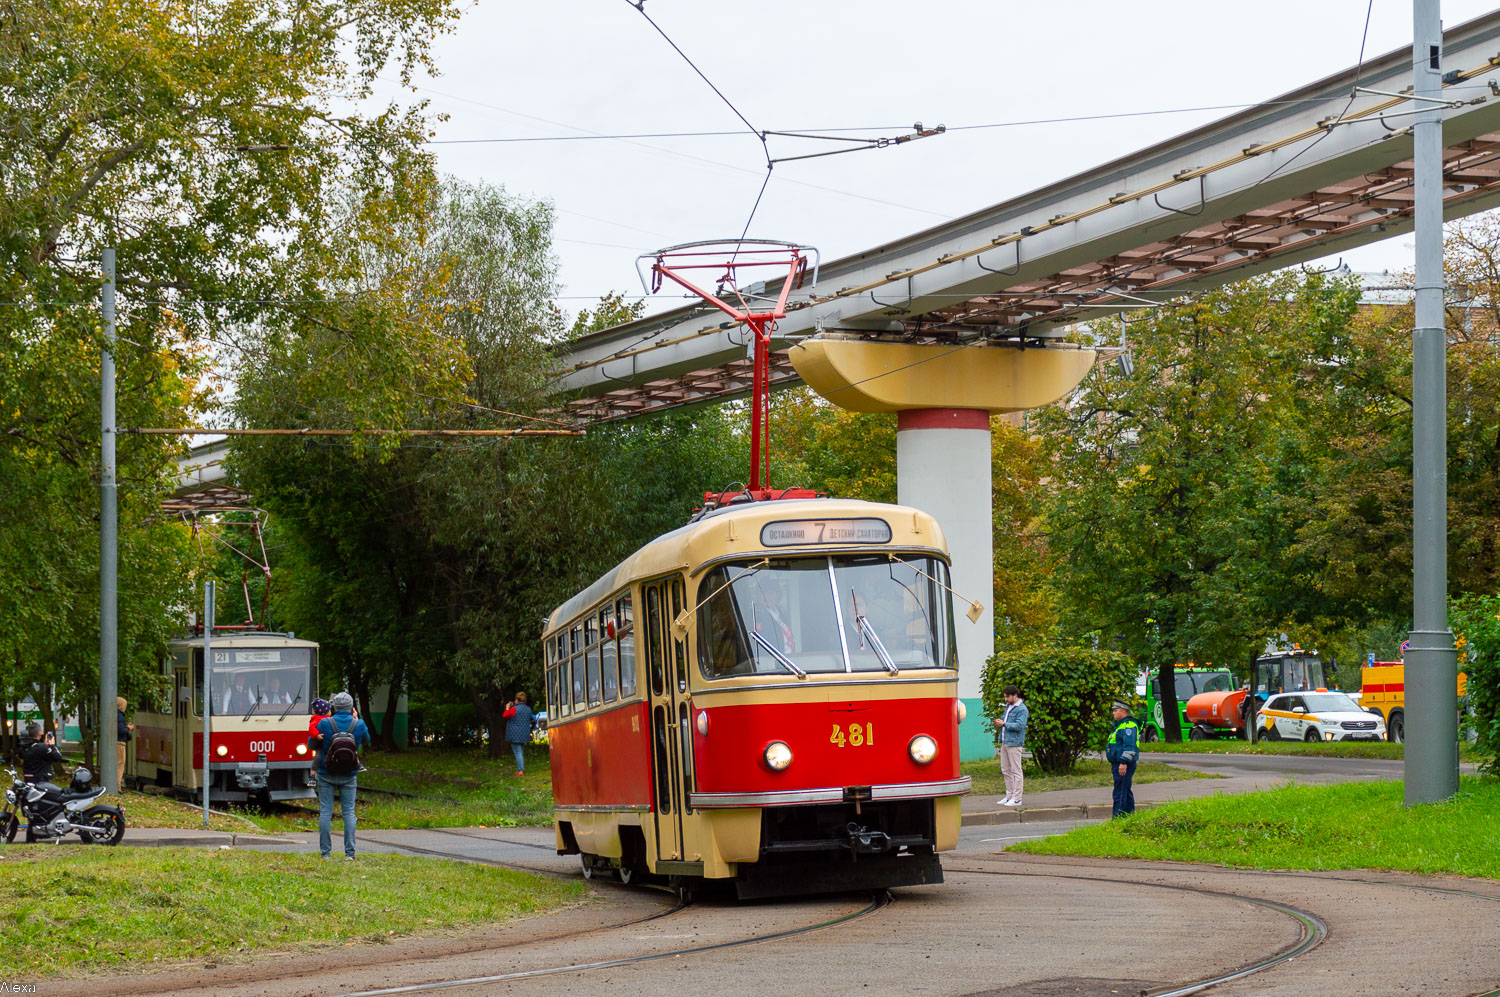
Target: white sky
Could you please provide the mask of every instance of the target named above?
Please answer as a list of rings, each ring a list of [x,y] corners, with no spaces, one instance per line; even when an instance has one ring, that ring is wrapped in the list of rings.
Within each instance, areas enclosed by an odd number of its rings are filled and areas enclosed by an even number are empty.
[[[1256,103],[1354,65],[1359,53],[1368,0],[1258,0],[1254,3],[1087,0],[892,3],[887,0],[773,0],[733,4],[717,0],[647,0],[646,11],[758,129],[888,128],[885,136],[906,133],[914,122],[959,126],[1055,117]],[[736,129],[744,126],[627,0],[558,0],[528,3],[477,0],[456,31],[437,43],[440,78],[420,81],[418,94],[451,118],[436,130],[441,140]],[[762,145],[749,132],[727,137],[436,145],[441,170],[556,205],[555,244],[566,307],[572,312],[611,290],[640,294],[634,257],[669,244],[740,234],[764,175]],[[1220,111],[954,132],[897,147],[778,165],[748,234],[816,245],[828,260],[875,245],[1031,190],[1231,113]],[[1366,58],[1411,45],[1411,0],[1373,0]],[[1409,268],[1409,235],[1343,256],[1357,270]],[[1443,0],[1444,24],[1455,25],[1493,9],[1481,0]],[[773,156],[822,150],[830,145],[773,138]],[[393,80],[378,96],[399,95]]]

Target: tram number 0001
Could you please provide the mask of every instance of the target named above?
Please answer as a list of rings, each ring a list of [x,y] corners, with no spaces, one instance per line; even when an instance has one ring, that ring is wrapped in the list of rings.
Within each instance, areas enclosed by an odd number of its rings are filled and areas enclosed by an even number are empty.
[[[274,751],[275,747],[274,741],[250,741],[248,744],[248,750],[252,753],[270,753]]]
[[[873,723],[859,724],[848,724],[847,733],[840,724],[834,723],[829,741],[841,748],[847,746],[854,747],[873,746]]]

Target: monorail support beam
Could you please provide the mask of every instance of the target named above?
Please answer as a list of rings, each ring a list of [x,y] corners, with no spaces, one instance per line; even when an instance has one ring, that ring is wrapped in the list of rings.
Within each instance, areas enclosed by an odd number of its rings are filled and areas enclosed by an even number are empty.
[[[961,598],[981,601],[984,611],[973,625],[961,617],[956,623],[959,660],[959,694],[968,711],[960,732],[960,748],[964,761],[994,756],[994,733],[983,716],[980,694],[984,668],[994,649],[994,572],[990,417],[994,413],[1023,411],[1053,403],[1072,391],[1092,367],[1095,352],[1067,344],[1043,346],[931,345],[823,337],[803,341],[790,352],[793,364],[804,381],[833,403],[856,412],[898,412],[897,454],[898,502],[933,514],[942,528],[952,560],[952,585]]]

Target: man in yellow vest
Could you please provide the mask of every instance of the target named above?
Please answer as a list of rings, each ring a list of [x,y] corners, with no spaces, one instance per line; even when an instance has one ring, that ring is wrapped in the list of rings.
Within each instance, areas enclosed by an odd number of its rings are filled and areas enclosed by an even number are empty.
[[[1106,743],[1105,758],[1111,765],[1114,782],[1112,818],[1132,813],[1135,807],[1132,789],[1132,781],[1138,758],[1137,742],[1139,730],[1138,722],[1130,715],[1128,705],[1121,701],[1114,701],[1112,711],[1115,726]]]

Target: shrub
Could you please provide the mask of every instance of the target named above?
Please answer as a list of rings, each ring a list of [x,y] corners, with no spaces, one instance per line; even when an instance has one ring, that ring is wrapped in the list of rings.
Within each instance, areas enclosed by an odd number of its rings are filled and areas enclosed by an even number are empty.
[[[1084,751],[1101,750],[1113,724],[1109,711],[1111,700],[1127,698],[1137,671],[1131,659],[1121,653],[1078,647],[1038,646],[1020,650],[999,652],[988,661],[983,679],[982,694],[986,716],[995,720],[1004,715],[1003,690],[1009,684],[1017,685],[1029,709],[1026,743],[1039,767],[1046,772],[1069,772]]]
[[[1471,595],[1451,600],[1449,617],[1459,645],[1459,669],[1467,675],[1465,698],[1468,710],[1472,710],[1472,721],[1480,767],[1489,772],[1500,770],[1500,595],[1488,596]]]

